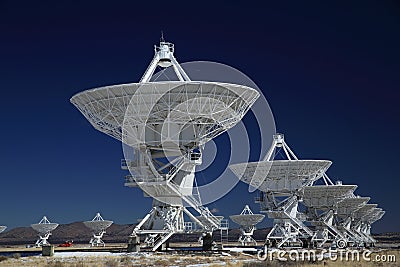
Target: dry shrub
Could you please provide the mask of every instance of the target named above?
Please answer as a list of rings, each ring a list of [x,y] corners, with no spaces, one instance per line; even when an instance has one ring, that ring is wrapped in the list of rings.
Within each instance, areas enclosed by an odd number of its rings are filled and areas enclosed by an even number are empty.
[[[19,253],[14,253],[12,256],[12,258],[16,259],[20,259],[21,258],[21,254]]]
[[[80,261],[76,263],[72,266],[75,267],[86,267],[85,263],[82,261]]]
[[[120,265],[118,260],[114,259],[110,259],[106,261],[104,265],[106,267],[119,267]]]
[[[171,264],[172,263],[165,259],[157,259],[154,263],[155,266],[170,266]]]
[[[64,263],[60,261],[54,261],[56,262],[49,263],[45,266],[47,267],[66,267],[68,266]]]

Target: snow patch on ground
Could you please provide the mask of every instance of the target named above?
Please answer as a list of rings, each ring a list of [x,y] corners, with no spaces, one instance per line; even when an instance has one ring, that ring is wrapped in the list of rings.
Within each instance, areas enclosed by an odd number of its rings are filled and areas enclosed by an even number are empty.
[[[233,248],[226,248],[223,250],[227,250],[233,252],[257,252],[257,249],[255,248],[240,248],[234,247],[236,248],[231,247]]]
[[[59,257],[63,258],[70,257],[94,257],[111,256],[118,256],[125,255],[125,253],[120,253],[102,252],[56,252],[55,254],[54,252],[54,257]]]

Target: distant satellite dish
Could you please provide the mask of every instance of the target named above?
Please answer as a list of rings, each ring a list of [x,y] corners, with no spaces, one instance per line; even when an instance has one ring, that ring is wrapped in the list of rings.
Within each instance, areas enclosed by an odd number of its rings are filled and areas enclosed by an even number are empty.
[[[241,245],[246,246],[250,244],[251,244],[258,245],[252,236],[256,227],[254,227],[264,219],[265,215],[259,214],[254,214],[251,210],[247,204],[240,215],[231,215],[230,218],[232,221],[240,225],[241,235],[238,240]]]
[[[51,223],[47,218],[48,217],[44,216],[39,223],[35,224],[31,224],[31,226],[35,231],[39,233],[39,238],[36,242],[36,246],[39,247],[44,246],[42,245],[47,245],[51,244],[47,241],[50,236],[52,231],[57,228],[59,224],[55,223]]]
[[[113,221],[108,220],[104,220],[100,214],[101,213],[97,213],[93,220],[83,222],[85,226],[92,230],[93,232],[93,236],[90,241],[91,246],[101,246],[99,245],[105,246],[105,244],[101,239],[106,231],[106,229],[112,225]]]

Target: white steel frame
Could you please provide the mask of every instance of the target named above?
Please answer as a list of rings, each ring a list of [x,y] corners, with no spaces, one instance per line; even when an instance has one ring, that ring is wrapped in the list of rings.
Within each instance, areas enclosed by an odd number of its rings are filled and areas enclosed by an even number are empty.
[[[71,101],[82,113],[96,129],[116,138],[134,149],[136,157],[123,162],[121,167],[130,171],[131,175],[126,177],[125,185],[129,187],[139,187],[149,196],[153,197],[153,207],[134,230],[133,235],[145,234],[149,235],[147,239],[153,250],[157,250],[172,234],[185,232],[184,213],[207,233],[220,228],[220,221],[207,209],[202,205],[201,200],[192,195],[195,167],[201,163],[201,153],[205,143],[235,125],[244,115],[259,96],[257,91],[248,87],[234,84],[199,81],[193,82],[174,58],[174,44],[161,40],[160,45],[155,47],[155,55],[139,83],[110,86],[84,91],[72,97]],[[162,68],[172,67],[179,81],[151,82],[151,78],[157,66]],[[182,140],[180,136],[170,136],[169,125],[180,125],[181,132],[192,131],[195,138]],[[199,221],[184,205],[185,203],[206,220]],[[158,158],[165,155],[175,158],[168,163],[159,162]],[[166,143],[159,140],[174,138],[172,142]],[[149,133],[154,137],[148,139]],[[169,127],[159,128],[166,125]]]

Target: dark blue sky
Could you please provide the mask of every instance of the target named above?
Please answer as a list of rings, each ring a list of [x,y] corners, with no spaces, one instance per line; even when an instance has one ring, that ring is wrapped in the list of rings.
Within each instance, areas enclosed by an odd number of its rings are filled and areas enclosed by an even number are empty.
[[[51,220],[63,223],[91,219],[98,210],[117,223],[133,223],[150,209],[151,201],[138,190],[123,187],[124,171],[120,170],[120,159],[124,156],[119,142],[95,130],[69,101],[72,95],[85,89],[105,85],[138,81],[153,56],[153,45],[157,43],[162,29],[167,40],[175,43],[177,61],[209,60],[224,63],[239,69],[253,79],[263,91],[274,113],[278,131],[285,133],[289,144],[301,158],[326,158],[335,162],[327,174],[346,183],[358,183],[357,194],[369,196],[387,211],[385,217],[374,225],[373,232],[397,231],[400,218],[397,198],[400,186],[400,180],[397,174],[400,126],[399,88],[400,84],[400,5],[394,1],[359,1],[328,3],[323,1],[252,4],[248,2],[234,3],[230,1],[218,4],[209,2],[142,1],[113,2],[45,1],[31,3],[27,1],[0,1],[0,84],[1,96],[0,184],[0,223],[10,227],[25,226],[40,219],[45,213]],[[240,212],[246,202],[251,204],[254,210],[258,210],[244,184],[239,184],[232,192],[211,206],[220,209],[223,215]]]

